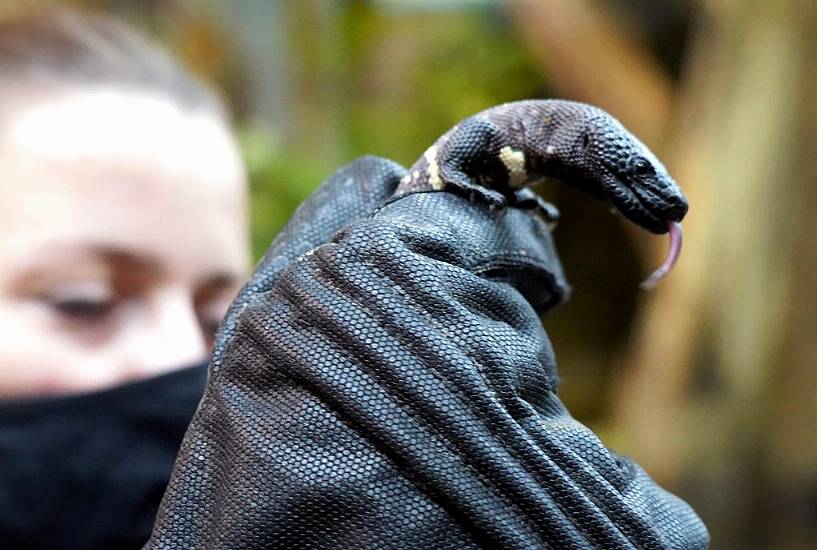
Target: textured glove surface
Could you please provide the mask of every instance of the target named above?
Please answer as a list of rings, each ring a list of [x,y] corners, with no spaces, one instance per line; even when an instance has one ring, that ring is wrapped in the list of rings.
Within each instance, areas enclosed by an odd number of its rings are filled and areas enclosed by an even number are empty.
[[[345,169],[326,183],[324,197],[309,201],[275,244],[224,322],[211,366],[208,388],[186,438],[147,548],[512,548],[705,548],[706,530],[687,504],[661,490],[636,466],[611,454],[590,431],[572,419],[555,394],[556,369],[552,350],[536,314],[560,300],[567,289],[545,224],[532,214],[511,208],[494,212],[448,193],[419,193],[393,200],[367,216],[378,200],[369,196],[337,216],[316,219],[313,211],[332,202],[326,198],[350,180],[356,195],[363,180],[383,201],[403,173],[393,164],[368,158]]]

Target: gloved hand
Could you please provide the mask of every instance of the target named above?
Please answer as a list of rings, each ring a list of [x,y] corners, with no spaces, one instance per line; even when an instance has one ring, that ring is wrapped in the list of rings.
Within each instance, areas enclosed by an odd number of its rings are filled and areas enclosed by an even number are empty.
[[[186,436],[148,545],[149,549],[314,548],[706,548],[708,534],[689,506],[657,487],[639,467],[610,453],[590,431],[572,419],[556,395],[556,362],[537,315],[562,299],[567,288],[545,224],[534,212],[511,208],[495,211],[446,192],[417,193],[386,201],[405,171],[388,161],[368,158],[352,164],[331,178],[298,212],[271,249],[223,322],[211,363],[208,388]]]

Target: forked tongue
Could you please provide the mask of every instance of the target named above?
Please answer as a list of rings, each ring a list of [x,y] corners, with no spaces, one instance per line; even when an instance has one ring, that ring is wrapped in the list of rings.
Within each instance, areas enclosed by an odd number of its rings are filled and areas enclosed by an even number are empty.
[[[668,226],[668,230],[670,241],[669,251],[662,265],[657,269],[645,280],[640,285],[641,289],[649,290],[655,287],[670,271],[676,262],[680,254],[683,240],[683,234],[681,224],[677,222],[670,222]]]

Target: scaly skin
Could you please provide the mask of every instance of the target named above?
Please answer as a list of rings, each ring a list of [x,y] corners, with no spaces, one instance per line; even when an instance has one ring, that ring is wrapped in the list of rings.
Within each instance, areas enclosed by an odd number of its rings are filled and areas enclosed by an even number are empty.
[[[684,218],[689,206],[685,196],[658,159],[613,117],[602,110],[582,103],[560,100],[528,100],[496,106],[466,119],[444,134],[412,167],[397,189],[398,193],[432,189],[452,191],[489,202],[496,207],[530,201],[533,195],[524,188],[545,177],[557,178],[611,204],[628,219],[654,233],[665,233]],[[552,217],[559,213],[541,200],[538,204]]]

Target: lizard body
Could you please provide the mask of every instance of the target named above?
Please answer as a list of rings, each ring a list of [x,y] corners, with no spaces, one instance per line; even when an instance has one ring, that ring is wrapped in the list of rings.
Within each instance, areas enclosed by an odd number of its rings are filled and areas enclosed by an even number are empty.
[[[587,104],[563,100],[528,100],[499,105],[465,119],[439,138],[410,169],[398,188],[397,193],[425,190],[447,190],[490,203],[499,209],[506,205],[537,204],[553,222],[558,215],[558,210],[534,196],[526,187],[546,177],[557,178],[609,203],[629,220],[654,233],[670,233],[671,245],[667,261],[654,276],[658,279],[666,273],[677,258],[681,243],[680,222],[687,213],[688,204],[684,194],[655,155],[619,122],[605,111]],[[656,283],[652,276],[647,285]]]

